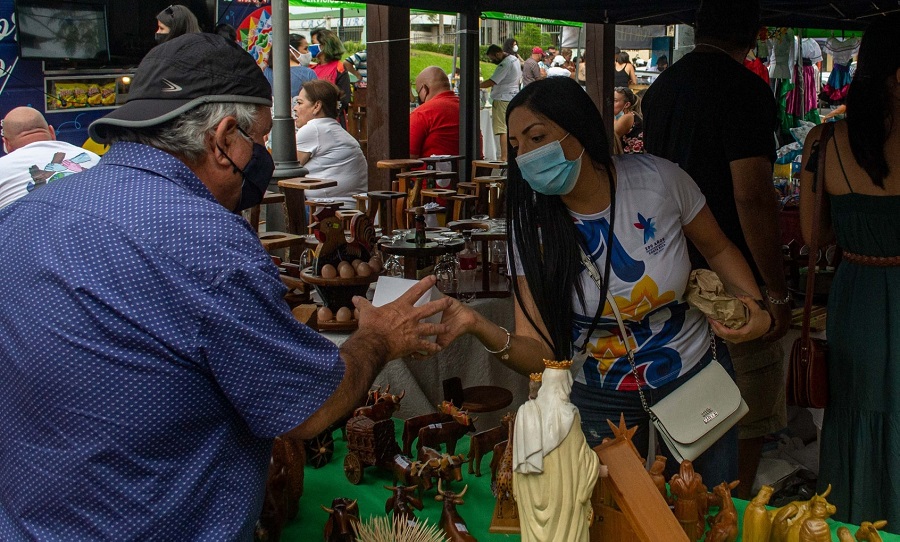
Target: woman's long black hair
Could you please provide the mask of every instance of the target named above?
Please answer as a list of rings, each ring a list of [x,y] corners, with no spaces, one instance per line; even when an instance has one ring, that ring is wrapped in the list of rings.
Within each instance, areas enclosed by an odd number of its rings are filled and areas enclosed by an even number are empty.
[[[508,150],[507,211],[507,231],[512,232],[516,251],[510,251],[511,268],[516,269],[515,256],[519,255],[526,280],[539,314],[549,333],[545,339],[557,360],[572,359],[572,332],[573,290],[583,307],[584,293],[577,278],[580,270],[580,245],[584,241],[560,196],[548,196],[535,192],[523,178],[515,160],[516,152],[510,146]],[[558,125],[578,140],[585,149],[581,168],[591,167],[591,161],[604,166],[608,172],[612,172],[612,160],[609,150],[609,143],[599,111],[585,91],[573,79],[554,77],[534,82],[524,87],[508,105],[507,118],[519,107],[524,107]],[[513,280],[513,287],[518,303],[535,329],[539,329],[523,305],[517,282]]]
[[[883,188],[889,169],[884,150],[886,140],[894,125],[892,99],[887,83],[888,77],[895,77],[900,64],[900,12],[878,18],[868,27],[863,37],[858,57],[858,65],[847,95],[847,120],[849,143],[855,159],[868,174],[876,186]]]

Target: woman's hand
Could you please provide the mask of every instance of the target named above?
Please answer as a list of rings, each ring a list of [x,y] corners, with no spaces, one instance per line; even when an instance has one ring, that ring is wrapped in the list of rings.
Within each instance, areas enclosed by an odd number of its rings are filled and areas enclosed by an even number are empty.
[[[760,307],[752,297],[746,296],[737,296],[747,308],[749,313],[749,318],[747,323],[742,327],[735,329],[731,329],[714,320],[707,318],[715,334],[727,341],[733,343],[738,343],[750,341],[758,338],[765,334],[770,328],[772,320],[770,315],[767,311]]]
[[[473,330],[477,322],[479,315],[472,309],[458,300],[450,297],[451,301],[450,306],[444,309],[441,323],[446,326],[446,332],[438,335],[436,342],[441,348],[445,348],[460,336],[464,334],[469,333]]]

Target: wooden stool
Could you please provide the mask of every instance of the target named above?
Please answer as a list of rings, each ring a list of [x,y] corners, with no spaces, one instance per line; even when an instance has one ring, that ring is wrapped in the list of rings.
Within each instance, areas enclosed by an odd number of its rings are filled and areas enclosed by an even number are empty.
[[[476,195],[478,199],[477,205],[479,212],[485,212],[492,218],[499,218],[500,207],[499,203],[502,194],[502,190],[506,180],[506,176],[484,176],[482,177],[476,177],[472,180],[476,185]]]
[[[345,231],[349,230],[352,219],[356,216],[364,214],[361,210],[355,210],[345,209],[336,211],[336,217],[342,221],[342,226]]]
[[[384,235],[392,235],[394,228],[394,205],[393,201],[406,198],[406,194],[394,191],[371,191],[367,193],[369,202],[368,209],[368,216],[374,222],[377,215]]]
[[[418,158],[423,162],[424,162],[429,169],[437,170],[437,163],[450,163],[457,162],[457,167],[451,167],[451,171],[458,172],[460,163],[465,159],[465,155],[447,155],[445,156],[438,156],[424,157]]]
[[[430,202],[426,200],[432,200],[440,206],[444,212],[438,215],[438,226],[444,226],[448,220],[448,214],[453,208],[447,204],[450,197],[456,195],[456,191],[448,189],[435,188],[422,190],[421,197],[423,204]]]
[[[285,203],[287,210],[287,232],[297,235],[306,235],[309,222],[306,215],[306,202],[305,191],[333,187],[337,186],[337,182],[332,180],[317,179],[304,177],[279,180],[278,185],[284,193]]]
[[[406,172],[415,168],[420,168],[424,166],[423,160],[404,158],[406,159],[389,159],[379,160],[376,165],[378,169],[398,170],[400,172]]]
[[[364,213],[367,213],[368,196],[365,192],[360,194],[356,194],[352,196],[356,203],[356,209]]]
[[[507,162],[501,161],[473,160],[470,180],[480,176],[494,176],[503,174],[508,166]]]
[[[280,204],[286,200],[283,194],[269,191],[267,189],[260,204],[255,206],[250,209],[248,222],[249,222],[252,229],[257,232],[259,231],[259,227],[261,211],[261,205]]]
[[[452,220],[454,221],[470,219],[474,212],[475,204],[477,201],[478,197],[473,194],[458,194],[450,196],[449,200],[453,200]]]
[[[460,182],[457,186],[457,194],[466,194],[470,195],[477,196],[476,191],[477,193],[478,187],[477,183],[471,182]]]
[[[396,180],[393,184],[394,190],[408,195],[405,201],[400,201],[396,203],[397,207],[396,211],[399,213],[410,207],[420,206],[422,204],[420,194],[421,190],[427,188],[426,183],[436,178],[437,172],[424,170],[415,170],[413,171],[403,172],[396,174]],[[396,223],[397,227],[411,227],[411,222],[405,218]],[[395,215],[399,220],[402,215]]]

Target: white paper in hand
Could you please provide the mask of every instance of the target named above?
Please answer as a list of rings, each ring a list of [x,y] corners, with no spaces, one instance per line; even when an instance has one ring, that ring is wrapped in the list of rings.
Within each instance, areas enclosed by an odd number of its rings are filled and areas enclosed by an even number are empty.
[[[394,301],[405,293],[419,281],[415,280],[395,277],[381,276],[376,283],[375,292],[372,302],[373,306],[379,307]],[[421,306],[431,301],[437,300],[445,296],[436,287],[432,286],[430,290],[424,293],[413,305],[417,307]],[[441,323],[442,311],[431,316],[420,321],[430,323]],[[436,339],[436,336],[430,336],[425,339],[433,343]]]

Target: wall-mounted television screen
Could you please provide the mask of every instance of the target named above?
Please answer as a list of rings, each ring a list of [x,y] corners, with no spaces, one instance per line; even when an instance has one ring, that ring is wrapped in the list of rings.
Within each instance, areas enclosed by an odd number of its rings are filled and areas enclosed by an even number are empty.
[[[68,1],[44,0],[16,0],[17,39],[21,58],[40,60],[82,60],[107,61],[110,57],[106,9],[105,4]]]

